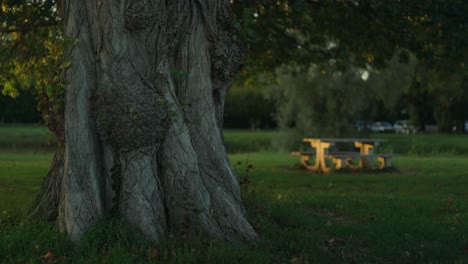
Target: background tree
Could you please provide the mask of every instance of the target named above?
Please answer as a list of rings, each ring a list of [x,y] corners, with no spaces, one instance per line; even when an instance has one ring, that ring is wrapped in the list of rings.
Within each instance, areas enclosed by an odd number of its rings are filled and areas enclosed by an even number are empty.
[[[55,0],[30,1],[25,0],[17,1],[4,1],[0,6],[0,81],[2,85],[2,94],[15,98],[21,93],[30,94],[38,98],[37,105],[43,119],[50,129],[63,141],[63,106],[64,102],[62,72],[69,62],[63,57],[63,48],[71,43],[62,34],[63,28],[58,15],[58,7]],[[22,111],[31,111],[29,108]],[[17,103],[15,107],[21,107]]]
[[[36,110],[37,106],[36,97],[30,93],[21,93],[20,95],[14,98],[9,96],[5,96],[0,94],[0,123],[38,123],[41,119],[40,113]]]
[[[425,76],[442,76],[455,73],[463,79],[466,74],[466,35],[467,23],[463,17],[468,8],[464,1],[456,0],[449,1],[435,0],[420,2],[403,3],[396,1],[355,0],[335,1],[284,0],[275,2],[258,0],[254,1],[232,0],[233,11],[236,21],[234,25],[241,33],[238,37],[250,42],[248,63],[238,80],[253,79],[260,73],[274,73],[277,66],[286,64],[298,66],[307,71],[311,64],[324,67],[333,59],[338,67],[353,65],[363,68],[379,69],[386,65],[397,51],[401,54],[400,58],[402,62],[408,61],[411,53],[416,57],[420,64],[413,90],[407,89],[405,98],[413,120],[417,123],[424,119],[431,121],[433,115],[439,116],[441,112],[435,114],[432,107],[437,101],[429,102],[427,107],[417,101],[419,97],[431,100],[438,96],[433,93],[431,82],[436,82],[438,87],[446,78],[423,80]],[[37,73],[44,69],[42,77],[60,74],[60,70],[52,69],[49,65],[62,65],[54,57],[51,47],[60,47],[60,27],[56,27],[59,20],[55,1],[6,1],[2,6],[2,48],[14,46],[16,53],[2,53],[2,66],[6,65],[6,58],[14,58],[18,61],[21,69],[11,74],[11,70],[3,70],[4,93],[16,94],[17,87],[27,88],[31,85],[16,81],[34,76],[37,83]],[[45,110],[51,108],[46,99],[58,85],[43,85],[33,86],[40,91],[45,91],[48,86],[50,91],[40,98]],[[452,114],[460,119],[452,122],[462,123],[463,114]],[[26,63],[28,58],[41,58],[32,63]],[[445,87],[454,86],[448,82]],[[43,114],[46,118],[54,115]],[[57,70],[56,74],[47,74]]]
[[[292,134],[287,137],[282,137],[278,140],[288,140],[280,145],[288,150],[291,145],[297,145],[304,136],[337,137],[349,135],[354,132],[354,122],[360,113],[364,112],[369,106],[370,99],[374,96],[371,89],[366,89],[365,81],[361,77],[361,72],[353,68],[346,71],[338,71],[331,65],[324,70],[320,70],[312,66],[309,72],[299,72],[294,75],[288,74],[289,70],[279,73],[278,84],[271,90],[270,94],[277,105],[276,117],[279,128]]]
[[[449,1],[436,0],[416,2],[361,0],[330,1],[275,1],[235,1],[238,6],[245,7],[238,14],[240,23],[249,29],[244,32],[254,43],[250,48],[251,53],[256,55],[250,57],[249,64],[243,71],[244,79],[258,76],[254,73],[265,71],[273,74],[278,65],[293,65],[292,69],[302,68],[306,73],[311,65],[326,68],[332,61],[339,71],[349,66],[378,71],[388,66],[397,53],[401,63],[408,63],[413,56],[418,64],[414,73],[413,81],[405,90],[402,98],[413,121],[422,129],[437,116],[439,121],[447,112],[447,108],[452,108],[450,116],[457,117],[457,121],[441,121],[440,129],[444,130],[442,123],[458,123],[459,128],[464,121],[460,118],[466,118],[459,106],[447,107],[448,101],[442,98],[465,98],[456,95],[466,88],[451,81],[454,77],[463,79],[466,74],[468,22],[463,18],[468,9],[468,3],[459,0]],[[461,105],[460,100],[452,100],[450,105]]]
[[[370,122],[375,119],[393,117],[398,118],[405,109],[401,107],[400,103],[414,75],[414,67],[415,61],[403,64],[398,60],[398,53],[388,64],[386,68],[380,70],[374,69],[360,69],[351,65],[342,70],[337,69],[336,65],[322,66],[312,66],[308,72],[299,72],[292,74],[288,69],[278,73],[277,83],[270,89],[268,94],[277,104],[275,116],[280,130],[290,135],[277,138],[278,147],[288,150],[299,147],[302,138],[314,136],[323,137],[333,137],[356,136],[367,131],[358,131],[356,127],[356,121]]]

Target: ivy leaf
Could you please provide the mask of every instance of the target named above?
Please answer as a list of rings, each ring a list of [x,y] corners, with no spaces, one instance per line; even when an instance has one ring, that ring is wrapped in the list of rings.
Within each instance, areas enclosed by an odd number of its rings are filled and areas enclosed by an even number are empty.
[[[46,94],[49,98],[52,98],[53,96],[53,87],[50,85],[48,85],[45,90]]]

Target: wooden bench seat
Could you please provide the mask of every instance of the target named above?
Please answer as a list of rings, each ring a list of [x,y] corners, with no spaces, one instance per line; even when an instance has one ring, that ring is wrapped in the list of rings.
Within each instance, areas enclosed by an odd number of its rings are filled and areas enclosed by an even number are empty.
[[[397,155],[393,154],[389,154],[385,153],[381,154],[373,154],[379,144],[388,140],[382,139],[360,138],[303,138],[303,142],[307,142],[314,151],[299,151],[293,152],[290,154],[301,157],[300,158],[301,163],[307,170],[324,173],[328,173],[334,170],[345,168],[358,169],[381,169],[392,166],[391,158]],[[357,151],[336,151],[339,147],[343,148],[342,144],[352,144]],[[348,145],[346,149],[351,149]]]
[[[372,164],[371,159],[377,158],[379,164],[378,169],[388,168],[392,166],[392,158],[400,155],[396,154],[387,153],[377,154],[372,154],[364,155],[359,152],[351,151],[331,151],[325,154],[326,158],[333,160],[331,162],[335,164],[334,168],[339,169],[347,167],[354,169],[359,169],[363,167],[363,163]],[[303,152],[297,151],[295,152],[291,152],[291,155],[300,156],[301,158],[301,164],[306,167],[310,165],[308,161],[316,155],[316,151]],[[360,159],[358,165],[351,164],[353,159]]]
[[[327,155],[331,158],[336,159],[335,163],[337,163],[337,168],[349,167],[352,168],[359,168],[363,167],[362,161],[364,160],[364,163],[370,164],[374,163],[370,160],[376,158],[380,164],[377,169],[387,168],[392,166],[392,157],[400,156],[397,154],[385,153],[379,154],[372,154],[364,155],[357,152],[331,152]],[[351,165],[351,160],[357,158],[361,159],[359,165]],[[366,165],[372,167],[372,165]]]
[[[359,153],[361,152],[349,151],[334,151],[332,152],[328,152],[328,156],[339,157],[357,157],[366,156],[368,155],[363,155]]]

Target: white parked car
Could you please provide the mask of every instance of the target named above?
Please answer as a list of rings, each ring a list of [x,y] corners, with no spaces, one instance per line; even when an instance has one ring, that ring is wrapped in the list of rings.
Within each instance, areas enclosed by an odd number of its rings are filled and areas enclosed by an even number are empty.
[[[468,121],[465,121],[464,126],[464,130],[462,131],[467,132],[468,132]],[[453,125],[452,129],[453,131],[457,131],[457,126],[455,125]]]
[[[366,131],[370,129],[371,123],[370,121],[361,120],[357,120],[354,126],[357,132],[361,132]]]
[[[394,128],[390,122],[384,121],[379,121],[375,122],[371,125],[370,130],[375,133],[390,133],[395,131]]]
[[[416,133],[416,128],[412,125],[411,124],[409,120],[397,120],[393,126],[396,133],[401,134],[412,134]]]

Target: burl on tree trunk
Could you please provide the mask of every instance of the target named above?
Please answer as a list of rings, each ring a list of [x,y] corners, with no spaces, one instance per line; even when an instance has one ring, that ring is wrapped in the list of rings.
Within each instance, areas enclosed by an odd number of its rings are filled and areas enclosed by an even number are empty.
[[[111,215],[125,220],[149,239],[158,241],[166,232],[183,230],[203,232],[214,238],[230,241],[253,241],[257,235],[245,218],[245,212],[241,202],[238,180],[230,165],[223,143],[222,122],[224,99],[233,76],[239,69],[246,52],[235,39],[228,12],[230,0],[119,0],[65,0],[62,4],[66,36],[77,39],[77,44],[70,48],[69,54],[72,65],[66,70],[66,90],[63,140],[38,198],[38,204],[32,213],[57,222],[59,228],[77,242],[85,231],[99,219]]]

